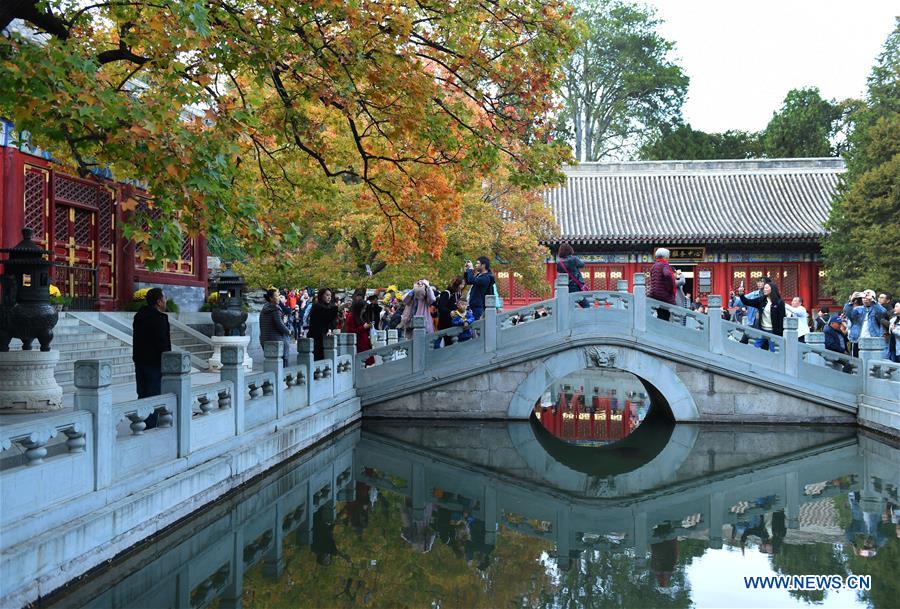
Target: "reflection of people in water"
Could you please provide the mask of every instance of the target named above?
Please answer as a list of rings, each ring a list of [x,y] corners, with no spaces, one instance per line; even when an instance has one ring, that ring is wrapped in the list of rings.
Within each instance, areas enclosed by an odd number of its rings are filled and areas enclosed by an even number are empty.
[[[317,563],[324,566],[330,565],[332,561],[332,557],[336,555],[348,561],[350,556],[338,550],[334,537],[334,528],[335,524],[333,516],[333,509],[331,504],[325,504],[315,512],[313,520],[313,530],[311,548],[316,555]]]
[[[431,525],[435,504],[430,502],[425,503],[422,519],[413,519],[412,510],[409,499],[407,499],[407,503],[401,511],[402,528],[401,533],[401,538],[407,542],[420,552],[425,553],[429,552],[434,542],[436,535],[435,531]]]
[[[356,481],[354,500],[345,503],[341,512],[342,522],[347,522],[356,531],[358,535],[362,535],[369,522],[369,511],[371,506],[369,494],[370,490],[369,485],[360,481]]]
[[[861,496],[858,491],[853,491],[847,494],[852,519],[845,533],[846,540],[853,548],[854,553],[861,557],[871,557],[877,555],[877,550],[885,544],[892,535],[889,522],[885,522],[882,518],[881,498],[877,497],[871,497]]]
[[[659,586],[663,588],[668,588],[677,563],[679,553],[678,542],[677,538],[673,538],[650,545],[650,568],[656,579]]]

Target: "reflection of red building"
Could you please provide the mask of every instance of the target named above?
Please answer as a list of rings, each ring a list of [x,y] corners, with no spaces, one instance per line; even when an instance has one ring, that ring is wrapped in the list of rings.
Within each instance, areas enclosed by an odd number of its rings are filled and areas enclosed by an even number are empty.
[[[136,255],[134,243],[123,237],[123,202],[131,195],[142,205],[147,205],[148,199],[140,195],[142,191],[123,184],[98,178],[82,179],[40,156],[29,154],[13,147],[0,147],[0,247],[12,247],[21,240],[21,227],[34,228],[34,240],[44,248],[52,251],[57,267],[52,270],[53,281],[63,294],[75,298],[75,308],[109,310],[121,307],[130,302],[135,289],[146,285],[177,286],[203,292],[206,286],[206,244],[202,236],[185,236],[178,260],[166,261],[159,272],[149,272]]]
[[[549,433],[562,440],[574,443],[604,443],[618,441],[628,436],[641,423],[639,403],[631,400],[619,400],[612,391],[602,395],[593,395],[590,404],[585,404],[583,396],[579,393],[567,395],[566,391],[561,391],[555,404],[551,406],[535,405],[535,415]]]
[[[623,163],[586,163],[566,170],[567,180],[562,186],[546,191],[544,199],[553,210],[561,231],[549,244],[554,251],[561,241],[569,241],[587,265],[583,271],[585,281],[592,290],[614,290],[619,279],[627,280],[630,289],[634,273],[648,271],[656,247],[666,247],[672,251],[672,265],[681,268],[687,277],[686,292],[696,299],[703,296],[699,283],[701,272],[710,274],[710,292],[725,296],[742,282],[752,286],[758,276],[772,276],[785,297],[802,296],[808,308],[831,302],[821,285],[820,242],[835,190],[845,167],[841,159],[782,159],[770,160],[629,162]],[[510,308],[548,297],[556,273],[555,264],[547,263],[547,287],[541,295],[524,290],[511,269],[496,268],[498,288]]]

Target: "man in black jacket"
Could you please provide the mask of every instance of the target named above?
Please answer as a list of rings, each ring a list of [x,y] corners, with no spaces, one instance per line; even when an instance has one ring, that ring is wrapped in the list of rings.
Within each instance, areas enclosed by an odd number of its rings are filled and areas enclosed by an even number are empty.
[[[146,303],[136,314],[133,320],[133,354],[138,398],[152,397],[161,394],[161,357],[164,352],[171,351],[170,332],[168,317],[165,313],[166,298],[161,288],[151,288],[145,296]],[[157,415],[154,411],[145,421],[148,429],[156,426]]]

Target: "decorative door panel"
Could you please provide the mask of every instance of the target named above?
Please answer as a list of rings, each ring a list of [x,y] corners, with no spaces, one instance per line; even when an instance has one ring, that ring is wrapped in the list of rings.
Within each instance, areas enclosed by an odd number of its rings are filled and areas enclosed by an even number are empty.
[[[582,274],[586,284],[593,290],[604,291],[616,291],[618,280],[625,278],[625,271],[624,266],[606,265],[586,265],[582,270]]]
[[[60,174],[54,173],[52,177],[53,249],[57,261],[70,269],[56,269],[59,282],[65,282],[67,287],[82,297],[84,303],[95,303],[96,299],[111,300],[115,299],[115,213],[116,191],[104,184]]]
[[[49,171],[44,169],[25,164],[24,173],[24,194],[23,198],[24,218],[24,226],[32,228],[34,232],[32,240],[43,248],[48,249],[50,239],[49,230]]]
[[[94,267],[96,262],[95,251],[95,235],[96,211],[73,207],[58,203],[54,207],[54,252],[55,260],[67,266],[79,266]]]
[[[97,256],[96,263],[98,280],[98,299],[115,299],[115,207],[116,193],[114,189],[105,187],[98,191],[97,236]]]

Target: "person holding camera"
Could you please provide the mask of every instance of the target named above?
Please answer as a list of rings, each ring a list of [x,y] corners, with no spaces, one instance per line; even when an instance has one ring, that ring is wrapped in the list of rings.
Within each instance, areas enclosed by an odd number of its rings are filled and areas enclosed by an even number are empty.
[[[774,283],[765,283],[758,298],[751,298],[743,294],[743,289],[739,289],[738,297],[745,306],[757,308],[758,312],[755,320],[754,327],[767,333],[779,336],[783,336],[784,319],[786,315],[786,309],[777,287]],[[759,338],[755,340],[755,347],[775,352],[775,342],[766,338]]]
[[[874,337],[882,337],[881,321],[887,314],[885,307],[875,301],[876,296],[874,291],[870,289],[860,292],[854,292],[850,297],[843,310],[844,315],[851,323],[849,338],[851,346],[851,356],[859,357],[859,338]]]
[[[495,282],[494,277],[490,269],[490,260],[485,256],[481,256],[476,259],[474,266],[471,261],[467,261],[465,266],[464,273],[465,283],[471,286],[468,296],[468,303],[476,322],[484,315],[485,301],[486,296],[492,294]]]

